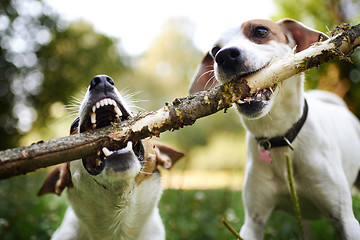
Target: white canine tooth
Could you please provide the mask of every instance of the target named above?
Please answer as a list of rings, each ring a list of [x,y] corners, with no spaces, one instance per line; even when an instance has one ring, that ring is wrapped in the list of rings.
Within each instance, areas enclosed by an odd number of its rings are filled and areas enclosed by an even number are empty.
[[[96,114],[97,113],[93,112],[90,114],[91,122],[91,123],[95,124],[96,122]]]
[[[103,147],[102,150],[105,156],[107,157],[111,155],[112,153],[113,155],[113,151],[111,151],[105,147]]]
[[[120,107],[114,106],[114,110],[117,115],[121,117],[123,115],[120,109],[118,108]]]
[[[112,99],[111,102],[112,100],[112,105],[117,106],[117,102],[116,104],[115,100]]]
[[[98,102],[94,105],[96,105],[96,108],[100,108],[100,102]]]
[[[132,142],[130,141],[128,141],[126,148],[126,150],[131,151],[133,150],[132,146]]]
[[[96,107],[95,104],[92,108],[92,112],[95,112],[96,111]]]

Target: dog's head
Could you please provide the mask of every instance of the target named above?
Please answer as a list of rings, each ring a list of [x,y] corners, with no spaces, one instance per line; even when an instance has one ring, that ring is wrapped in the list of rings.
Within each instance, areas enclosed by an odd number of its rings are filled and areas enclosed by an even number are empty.
[[[121,149],[109,149],[105,147],[98,151],[96,155],[84,157],[82,160],[61,164],[50,173],[38,194],[55,193],[59,195],[66,186],[71,186],[73,182],[88,181],[94,182],[99,185],[116,191],[121,186],[134,184],[138,185],[157,170],[157,165],[161,165],[168,169],[179,159],[184,156],[183,152],[161,143],[145,139],[134,143],[129,141],[126,147]],[[129,119],[132,115],[129,106],[114,85],[114,81],[109,76],[103,75],[98,75],[91,80],[90,85],[80,106],[79,117],[72,123],[70,134],[77,134],[107,126]]]
[[[313,43],[328,38],[323,33],[313,30],[294,20],[286,19],[275,23],[270,21],[257,19],[245,22],[239,27],[231,29],[224,33],[205,56],[194,77],[190,89],[191,93],[209,89],[214,86],[220,83],[227,83],[232,80],[242,78],[252,74],[262,69],[268,65],[273,58],[286,56],[293,51],[299,52],[307,48]],[[267,89],[263,89],[252,95],[237,102],[238,111],[244,116],[248,118],[259,118],[267,114],[270,110],[273,103],[273,99],[279,94],[280,88],[275,85]]]

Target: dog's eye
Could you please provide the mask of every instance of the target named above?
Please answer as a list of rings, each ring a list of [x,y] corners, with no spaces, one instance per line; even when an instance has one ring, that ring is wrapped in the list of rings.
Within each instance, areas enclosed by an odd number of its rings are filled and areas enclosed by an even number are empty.
[[[263,38],[267,36],[269,34],[270,30],[267,28],[263,26],[258,26],[260,27],[256,27],[253,32],[253,37],[258,38]]]
[[[217,53],[218,53],[221,48],[217,46],[214,46],[211,51],[212,58],[213,57],[215,57]]]

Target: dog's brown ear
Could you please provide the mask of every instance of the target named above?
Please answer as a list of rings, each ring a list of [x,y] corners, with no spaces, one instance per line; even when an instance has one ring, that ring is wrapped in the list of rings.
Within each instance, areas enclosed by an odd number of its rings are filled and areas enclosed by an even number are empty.
[[[304,50],[308,48],[312,44],[316,42],[327,40],[329,38],[324,33],[317,31],[306,26],[301,23],[296,21],[292,19],[284,19],[280,21],[279,20],[278,24],[291,34],[296,44],[296,52],[299,52]]]
[[[215,77],[214,74],[214,61],[212,57],[208,52],[203,58],[202,62],[201,63],[197,69],[190,86],[190,93],[192,94],[200,91],[207,90],[218,85],[219,85],[219,83]]]
[[[41,196],[48,193],[55,193],[56,195],[60,195],[65,188],[66,187],[70,187],[72,186],[71,175],[68,163],[64,163],[57,165],[48,175],[45,180],[43,185],[39,191],[37,195]]]
[[[162,166],[167,169],[171,169],[178,160],[185,156],[184,152],[178,149],[165,144],[157,141],[153,141],[155,147],[157,162],[157,164]]]

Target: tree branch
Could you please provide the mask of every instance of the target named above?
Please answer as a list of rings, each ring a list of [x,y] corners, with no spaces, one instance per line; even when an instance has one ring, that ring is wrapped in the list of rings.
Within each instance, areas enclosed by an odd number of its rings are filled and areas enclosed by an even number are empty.
[[[34,144],[29,146],[6,150],[0,152],[0,179],[27,173],[37,169],[77,159],[94,154],[103,147],[124,147],[127,141],[137,141],[146,137],[157,136],[162,132],[179,129],[185,126],[194,124],[197,119],[231,107],[233,102],[250,95],[261,89],[269,87],[299,73],[318,66],[327,61],[334,58],[346,59],[360,43],[360,25],[350,27],[343,25],[332,31],[338,34],[324,42],[318,43],[303,51],[296,54],[292,54],[287,57],[273,60],[267,67],[257,73],[242,79],[235,79],[228,83],[207,91],[197,93],[184,98],[177,98],[171,103],[166,103],[164,107],[159,110],[137,116],[116,126],[110,126],[92,131],[51,140],[47,142]]]

